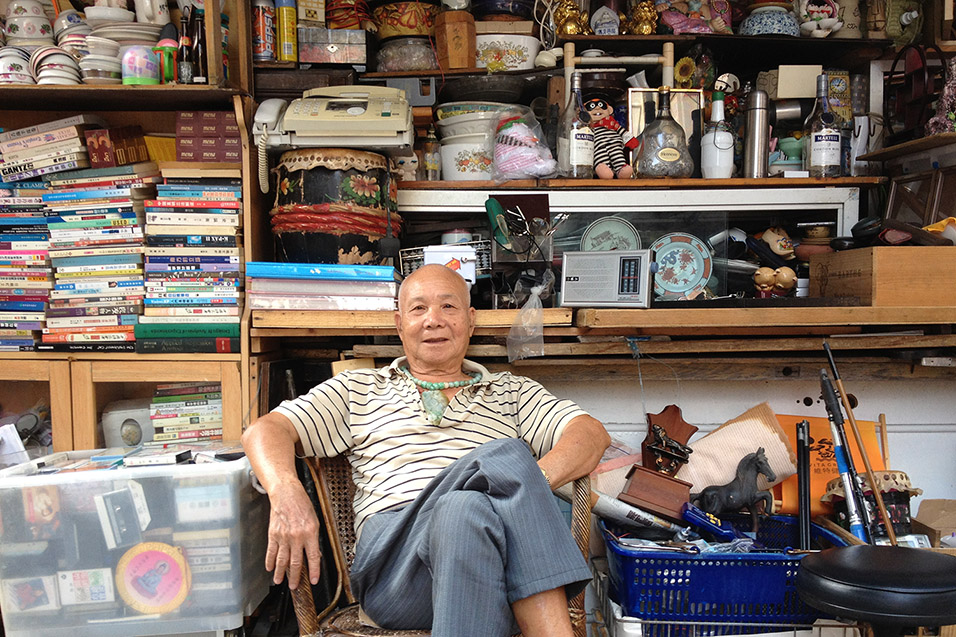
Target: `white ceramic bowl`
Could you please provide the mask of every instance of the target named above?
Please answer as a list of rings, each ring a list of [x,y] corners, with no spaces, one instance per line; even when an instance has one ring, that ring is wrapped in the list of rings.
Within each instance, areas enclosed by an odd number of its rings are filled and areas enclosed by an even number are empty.
[[[465,113],[442,119],[437,121],[437,127],[442,139],[455,136],[475,134],[493,134],[499,115],[498,111],[477,111],[470,113]]]
[[[7,19],[19,16],[41,16],[45,17],[45,13],[42,4],[37,0],[11,0],[7,6],[6,15]]]
[[[49,20],[44,16],[21,16],[6,19],[5,33],[8,38],[36,38],[53,39],[53,28]]]
[[[120,47],[119,43],[111,39],[89,35],[85,40],[86,45],[90,53],[96,55],[100,55],[108,57],[119,57]]]
[[[54,31],[57,34],[72,27],[78,26],[85,23],[83,16],[79,12],[74,9],[68,9],[61,11],[53,23]]]
[[[25,74],[29,75],[31,72],[29,61],[23,59],[17,56],[6,56],[1,58],[0,59],[0,74]]]
[[[496,112],[507,108],[509,104],[498,102],[487,102],[477,101],[473,102],[463,101],[458,101],[454,102],[446,102],[435,107],[435,119],[441,120],[463,114],[468,113],[487,111]]]
[[[491,136],[484,134],[470,134],[449,137],[442,140],[440,150],[443,180],[452,181],[479,180],[490,180],[493,175],[493,145]]]
[[[508,34],[478,34],[476,38],[476,66],[480,68],[488,68],[493,71],[512,70],[530,70],[534,68],[534,61],[541,47],[540,41],[535,37],[526,35]]]

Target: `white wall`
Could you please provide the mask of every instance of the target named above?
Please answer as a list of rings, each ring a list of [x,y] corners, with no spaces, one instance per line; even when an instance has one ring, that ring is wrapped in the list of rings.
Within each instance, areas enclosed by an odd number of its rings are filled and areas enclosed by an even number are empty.
[[[860,420],[878,420],[879,413],[885,413],[888,425],[888,441],[892,468],[906,472],[915,486],[923,489],[922,498],[956,498],[956,382],[943,380],[911,380],[852,382],[844,377],[845,388],[860,401],[853,414]],[[801,380],[736,382],[732,381],[664,381],[644,380],[644,393],[647,412],[657,413],[670,404],[678,404],[686,421],[700,428],[699,436],[765,400],[777,414],[826,417],[818,382]],[[611,435],[638,449],[646,433],[641,387],[638,381],[612,381],[590,382],[583,379],[575,382],[546,381],[547,387],[556,395],[574,400],[606,425]],[[910,501],[913,513],[917,513],[919,497]],[[804,401],[808,396],[814,403],[806,407]]]

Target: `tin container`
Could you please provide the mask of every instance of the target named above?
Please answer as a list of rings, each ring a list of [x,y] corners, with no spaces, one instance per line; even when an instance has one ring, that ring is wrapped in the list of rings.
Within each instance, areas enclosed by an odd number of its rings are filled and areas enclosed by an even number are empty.
[[[252,8],[253,46],[253,60],[258,61],[275,61],[277,57],[276,36],[276,9],[273,0],[253,0]]]
[[[297,16],[295,0],[276,0],[276,23],[277,45],[277,57],[278,61],[293,62],[298,61],[297,32]]]

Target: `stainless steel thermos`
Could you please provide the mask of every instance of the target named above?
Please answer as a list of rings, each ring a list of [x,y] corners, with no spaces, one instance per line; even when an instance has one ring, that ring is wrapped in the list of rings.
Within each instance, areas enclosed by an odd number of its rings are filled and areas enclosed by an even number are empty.
[[[746,116],[746,122],[743,165],[743,177],[748,178],[763,178],[768,176],[769,144],[770,129],[769,124],[769,101],[768,94],[761,90],[753,90],[749,95],[745,104]]]

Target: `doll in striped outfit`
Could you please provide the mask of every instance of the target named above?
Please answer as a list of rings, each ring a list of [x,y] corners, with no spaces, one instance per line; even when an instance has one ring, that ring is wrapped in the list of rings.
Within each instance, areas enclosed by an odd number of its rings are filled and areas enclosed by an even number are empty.
[[[596,177],[602,179],[630,179],[633,175],[633,169],[628,161],[626,149],[633,150],[639,146],[639,140],[635,138],[619,124],[613,115],[614,109],[607,99],[600,97],[593,97],[585,100],[584,107],[590,116],[590,126],[594,135],[594,168]]]

